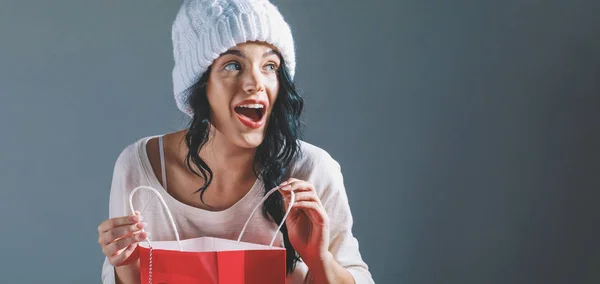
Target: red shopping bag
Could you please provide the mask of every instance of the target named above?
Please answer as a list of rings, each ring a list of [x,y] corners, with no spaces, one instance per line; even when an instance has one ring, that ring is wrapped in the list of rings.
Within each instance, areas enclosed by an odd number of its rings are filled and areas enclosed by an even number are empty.
[[[272,246],[279,231],[291,209],[291,205],[284,216],[283,220],[269,245],[254,244],[240,241],[252,216],[269,195],[275,192],[278,188],[272,189],[253,210],[242,230],[237,241],[210,237],[202,237],[184,240],[179,240],[179,234],[170,212],[160,193],[153,188],[145,186],[141,186],[134,189],[129,196],[130,208],[134,213],[132,201],[133,194],[140,189],[148,189],[155,193],[165,208],[176,236],[177,241],[150,241],[147,237],[146,242],[140,242],[138,246],[140,261],[140,271],[141,283],[174,284],[189,284],[193,283],[220,284],[278,284],[285,283],[286,277],[286,248]],[[294,204],[294,195],[292,191],[290,204]]]

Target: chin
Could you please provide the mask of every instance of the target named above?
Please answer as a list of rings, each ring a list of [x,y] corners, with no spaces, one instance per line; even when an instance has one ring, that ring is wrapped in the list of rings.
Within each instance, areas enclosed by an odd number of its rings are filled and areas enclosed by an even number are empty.
[[[264,140],[264,135],[261,134],[263,133],[246,133],[241,135],[238,140],[238,146],[244,148],[251,149],[256,148],[261,145]]]

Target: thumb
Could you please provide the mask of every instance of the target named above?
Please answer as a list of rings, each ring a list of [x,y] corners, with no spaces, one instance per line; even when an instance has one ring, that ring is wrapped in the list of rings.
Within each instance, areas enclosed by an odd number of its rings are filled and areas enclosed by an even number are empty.
[[[135,243],[131,245],[123,252],[126,253],[126,258],[123,262],[122,265],[127,265],[131,264],[139,258],[139,250],[138,243]]]

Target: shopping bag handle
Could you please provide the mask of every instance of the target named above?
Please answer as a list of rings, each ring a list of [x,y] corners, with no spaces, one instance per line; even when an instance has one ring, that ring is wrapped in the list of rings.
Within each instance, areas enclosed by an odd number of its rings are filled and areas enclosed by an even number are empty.
[[[240,242],[243,235],[252,217],[257,210],[267,199],[269,196],[279,190],[280,186],[277,186],[269,191],[255,207],[254,209],[247,220],[243,228],[238,237],[237,241]],[[278,233],[285,222],[287,217],[289,214],[292,208],[295,201],[295,195],[293,191],[290,191],[291,195],[291,200],[290,200],[288,208],[277,230],[276,230],[272,239],[269,246],[272,247]]]
[[[135,188],[134,188],[130,194],[129,195],[129,203],[132,214],[136,214],[135,213],[132,200],[133,196],[138,190],[142,189],[146,189],[152,191],[159,199],[167,213],[176,237],[176,239],[179,245],[180,251],[183,251],[182,244],[180,240],[179,234],[173,218],[169,209],[160,193],[155,189],[151,187],[147,186],[139,186]],[[147,235],[146,240],[149,244],[151,246],[152,246],[148,234]]]

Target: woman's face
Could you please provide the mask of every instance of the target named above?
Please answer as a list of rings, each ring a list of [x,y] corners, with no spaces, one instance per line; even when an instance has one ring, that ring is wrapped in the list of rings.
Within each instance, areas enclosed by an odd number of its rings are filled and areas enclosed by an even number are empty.
[[[277,71],[280,65],[280,59],[272,46],[264,43],[248,42],[236,46],[228,50],[213,62],[206,88],[207,96],[211,111],[212,124],[217,130],[230,143],[243,148],[257,148],[264,139],[266,127],[279,90]]]

